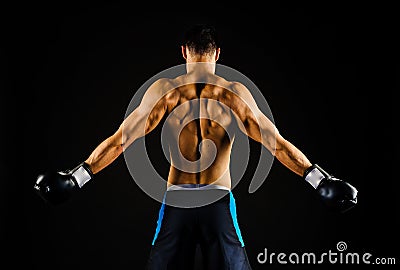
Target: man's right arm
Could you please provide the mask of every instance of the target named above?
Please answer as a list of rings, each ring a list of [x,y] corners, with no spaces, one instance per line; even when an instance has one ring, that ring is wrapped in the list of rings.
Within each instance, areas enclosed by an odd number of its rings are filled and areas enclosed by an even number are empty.
[[[115,133],[103,141],[95,148],[87,159],[71,170],[59,172],[50,172],[39,175],[35,183],[34,188],[44,200],[54,204],[61,203],[69,199],[74,191],[79,188],[92,179],[94,175],[109,165],[128,147],[136,140],[150,132],[157,126],[167,110],[171,110],[177,100],[177,96],[174,91],[168,91],[170,86],[167,79],[160,79],[150,86],[144,95],[139,106],[126,118]]]
[[[168,109],[176,101],[176,95],[174,91],[170,91],[171,87],[167,79],[160,79],[150,86],[144,95],[139,106],[124,120],[115,133],[97,146],[85,162],[88,164],[94,174],[100,171],[111,163],[126,149],[135,141],[152,131],[158,124]]]

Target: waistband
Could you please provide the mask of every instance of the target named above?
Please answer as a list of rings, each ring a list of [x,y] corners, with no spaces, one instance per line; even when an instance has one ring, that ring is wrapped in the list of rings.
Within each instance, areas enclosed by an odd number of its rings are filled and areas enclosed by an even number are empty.
[[[219,185],[189,184],[178,185],[174,185],[169,187],[165,193],[163,202],[170,206],[174,206],[184,208],[193,208],[206,205],[211,204],[218,201],[229,201],[229,195],[231,192],[231,190],[224,186]]]
[[[220,185],[208,184],[179,184],[175,185],[172,185],[167,188],[167,191],[186,190],[197,190],[195,191],[202,190],[223,190],[230,191],[230,189],[228,187]]]

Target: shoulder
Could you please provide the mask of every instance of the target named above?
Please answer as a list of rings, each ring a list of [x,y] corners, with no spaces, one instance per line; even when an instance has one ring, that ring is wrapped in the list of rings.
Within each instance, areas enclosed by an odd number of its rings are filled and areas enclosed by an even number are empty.
[[[176,92],[175,85],[171,79],[167,78],[160,78],[153,82],[148,88],[145,93],[145,97],[151,98],[154,99],[154,98],[158,99],[167,95],[168,94],[169,96],[172,92]]]
[[[162,78],[158,79],[150,85],[150,86],[147,91],[155,94],[163,95],[170,91],[174,89],[173,83],[171,79],[167,78]]]
[[[167,104],[176,103],[175,101],[179,97],[173,83],[172,84],[171,79],[165,78],[160,78],[155,81],[147,88],[141,101],[141,108],[145,109],[152,108],[157,104]]]
[[[258,107],[253,95],[249,89],[243,83],[236,81],[230,81],[229,84],[229,88],[231,97],[231,101],[232,105],[237,107],[241,107],[242,110],[250,110],[254,113],[258,111]]]
[[[232,99],[239,99],[243,101],[247,101],[252,99],[252,97],[251,93],[247,87],[242,83],[237,81],[226,81],[226,86],[225,88],[229,91],[226,93],[230,95]]]

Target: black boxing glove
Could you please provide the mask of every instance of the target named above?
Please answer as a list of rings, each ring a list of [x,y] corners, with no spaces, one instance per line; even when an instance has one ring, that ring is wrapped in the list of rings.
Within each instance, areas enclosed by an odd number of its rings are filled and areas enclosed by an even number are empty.
[[[327,207],[336,212],[342,213],[347,211],[354,207],[357,203],[357,198],[358,192],[356,188],[350,184],[342,180],[336,178],[325,171],[318,165],[314,164],[305,171],[303,178],[315,188],[318,194]]]
[[[38,195],[47,202],[51,204],[60,204],[66,201],[78,190],[86,183],[93,178],[93,174],[88,164],[87,165],[84,161],[72,170],[57,172],[49,172],[39,175],[34,185],[34,188]]]

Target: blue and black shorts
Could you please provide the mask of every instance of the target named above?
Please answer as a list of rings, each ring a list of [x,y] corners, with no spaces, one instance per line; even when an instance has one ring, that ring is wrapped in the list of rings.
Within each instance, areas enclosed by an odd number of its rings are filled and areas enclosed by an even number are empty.
[[[204,189],[187,189],[170,190],[166,191],[163,202],[159,211],[159,216],[150,254],[147,265],[147,269],[152,270],[171,269],[178,270],[183,269],[187,270],[194,269],[196,249],[197,247],[201,252],[201,263],[204,269],[214,270],[215,269],[247,270],[251,269],[247,256],[243,239],[239,227],[236,212],[236,206],[232,191],[218,188]],[[168,203],[176,200],[189,199],[194,201],[206,195],[210,197],[217,195],[218,199],[206,205],[195,207],[178,207],[173,203]]]

